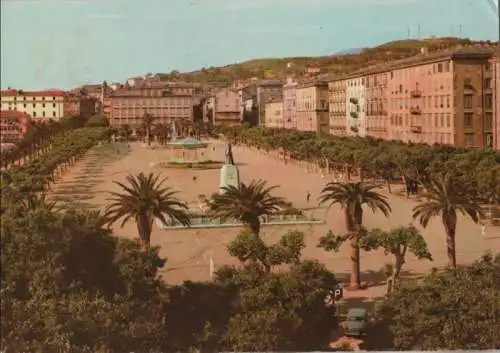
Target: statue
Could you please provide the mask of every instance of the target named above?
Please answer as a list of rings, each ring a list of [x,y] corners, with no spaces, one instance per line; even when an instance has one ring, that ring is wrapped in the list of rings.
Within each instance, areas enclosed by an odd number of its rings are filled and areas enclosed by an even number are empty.
[[[225,163],[228,165],[235,165],[233,156],[232,151],[232,147],[230,143],[227,143],[226,146],[226,153],[225,151],[226,158]]]
[[[225,157],[225,165],[223,165],[221,169],[219,193],[224,193],[224,187],[232,186],[239,187],[240,181],[238,168],[235,163],[233,157],[231,144],[227,142],[226,146]]]

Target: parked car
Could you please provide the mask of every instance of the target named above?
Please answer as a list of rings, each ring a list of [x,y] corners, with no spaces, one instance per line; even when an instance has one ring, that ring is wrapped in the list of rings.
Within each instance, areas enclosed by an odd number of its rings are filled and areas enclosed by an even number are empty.
[[[360,308],[350,308],[347,314],[346,325],[346,336],[356,336],[358,337],[364,334],[366,329],[367,323],[367,310]]]

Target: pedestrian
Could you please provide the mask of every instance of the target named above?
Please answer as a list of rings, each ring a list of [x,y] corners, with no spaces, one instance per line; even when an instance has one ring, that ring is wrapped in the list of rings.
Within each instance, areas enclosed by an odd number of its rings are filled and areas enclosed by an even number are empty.
[[[486,236],[486,225],[483,223],[481,223],[481,236],[484,237]]]
[[[311,195],[309,191],[307,191],[306,194],[306,201],[309,202],[310,200]]]
[[[196,182],[197,178],[196,176],[193,176],[193,182]]]

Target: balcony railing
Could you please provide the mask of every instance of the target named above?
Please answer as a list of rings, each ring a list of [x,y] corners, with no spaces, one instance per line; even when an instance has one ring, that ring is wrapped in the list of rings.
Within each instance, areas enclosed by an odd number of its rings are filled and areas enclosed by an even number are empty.
[[[358,105],[358,101],[359,102],[357,98],[353,97],[352,97],[349,99],[350,103],[357,105]]]
[[[418,107],[410,107],[410,113],[415,115],[419,115],[421,114],[421,110],[420,107],[416,106]]]
[[[410,92],[410,94],[412,98],[420,98],[422,96],[422,92],[420,90],[416,89]]]
[[[353,118],[357,119],[358,117],[358,113],[356,112],[350,112],[350,116]]]
[[[422,133],[422,126],[411,126],[410,131],[413,133]]]

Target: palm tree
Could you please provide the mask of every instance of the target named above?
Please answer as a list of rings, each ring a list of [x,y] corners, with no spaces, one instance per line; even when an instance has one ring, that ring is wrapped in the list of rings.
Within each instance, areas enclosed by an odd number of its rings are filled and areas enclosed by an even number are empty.
[[[241,182],[239,187],[231,186],[227,186],[223,188],[223,193],[214,195],[210,203],[210,209],[208,212],[209,217],[214,218],[226,218],[233,217],[239,220],[254,234],[259,236],[261,224],[260,217],[269,215],[288,205],[284,198],[271,196],[271,192],[278,187],[276,186],[268,187],[266,182],[262,180],[253,180],[247,185]]]
[[[322,190],[319,198],[320,204],[328,203],[328,208],[335,204],[339,204],[344,211],[347,232],[350,240],[351,248],[351,270],[350,287],[355,288],[360,288],[360,258],[359,237],[362,231],[363,209],[363,205],[367,205],[373,212],[380,211],[387,217],[392,210],[387,200],[387,197],[373,190],[378,187],[369,183],[359,182],[349,182],[345,183],[329,182]]]
[[[111,202],[107,207],[104,215],[108,220],[108,224],[114,224],[117,220],[122,219],[121,228],[129,219],[134,219],[136,223],[141,244],[145,251],[149,250],[150,246],[150,239],[154,218],[159,219],[163,224],[167,224],[167,218],[173,221],[177,221],[183,225],[190,226],[190,219],[187,212],[188,206],[176,197],[177,192],[168,187],[163,186],[166,178],[160,180],[158,175],[151,173],[148,176],[141,172],[137,175],[130,175],[126,178],[128,185],[114,181],[121,189],[122,192],[109,192],[113,196],[108,200]]]
[[[426,186],[427,192],[423,195],[427,200],[414,207],[413,212],[413,218],[418,219],[424,228],[428,225],[430,219],[440,215],[446,232],[447,250],[447,254],[450,267],[456,268],[456,247],[455,240],[457,221],[457,213],[467,216],[477,223],[483,215],[481,208],[470,196],[465,188],[452,178],[448,176],[439,176],[432,179]]]
[[[153,124],[155,120],[155,117],[148,113],[145,113],[143,117],[142,122],[145,128],[146,138],[147,144],[150,145],[151,143],[151,132]]]

